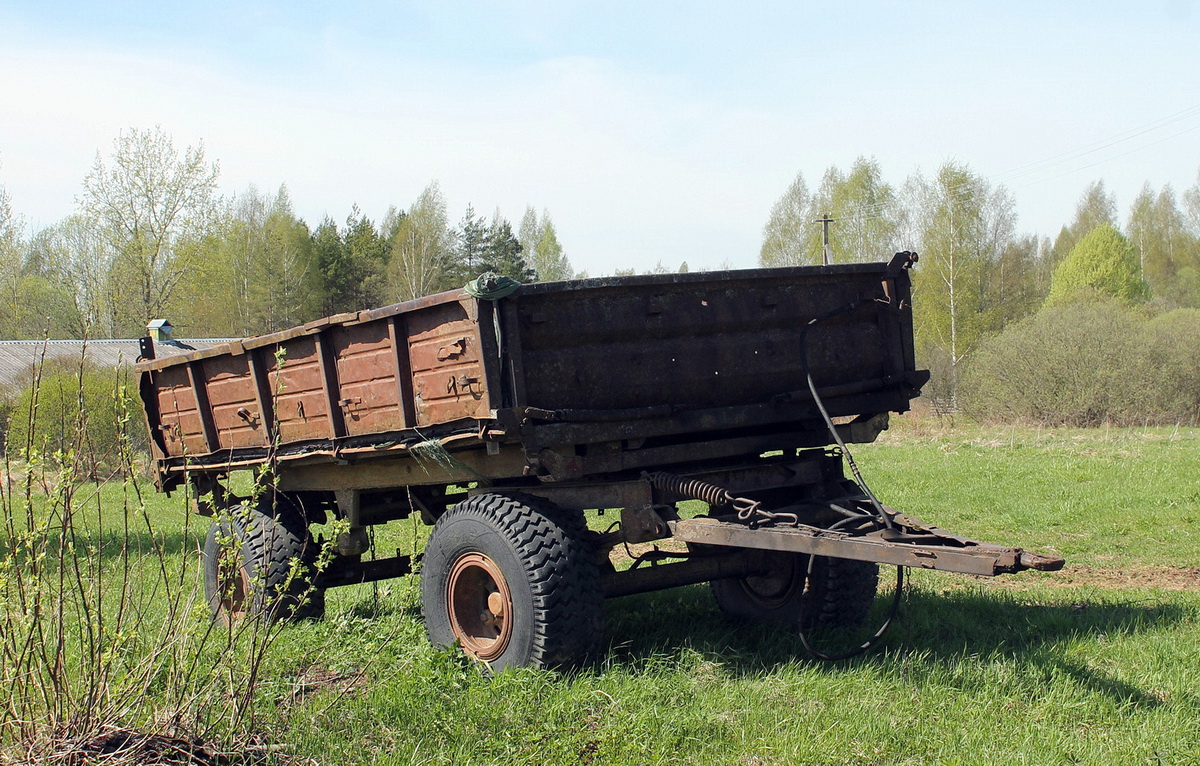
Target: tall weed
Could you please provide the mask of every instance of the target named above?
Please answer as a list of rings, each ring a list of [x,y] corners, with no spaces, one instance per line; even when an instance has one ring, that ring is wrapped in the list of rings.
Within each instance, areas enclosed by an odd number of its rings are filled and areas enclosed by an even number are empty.
[[[36,379],[21,415],[26,420],[21,443],[7,445],[0,495],[0,705],[0,760],[35,761],[83,748],[114,731],[227,743],[246,741],[256,728],[254,699],[263,658],[279,630],[264,620],[248,619],[224,626],[213,621],[201,586],[200,547],[203,533],[187,519],[160,529],[152,503],[136,481],[138,454],[130,434],[130,417],[116,417],[106,460],[112,469],[99,475],[94,469],[103,461],[89,449],[96,443],[87,431],[96,424],[87,382],[81,372],[70,424],[42,418],[44,379]],[[125,393],[120,382],[108,386],[117,412]],[[48,406],[58,409],[64,399],[56,387]],[[56,438],[47,439],[41,428],[50,421]]]

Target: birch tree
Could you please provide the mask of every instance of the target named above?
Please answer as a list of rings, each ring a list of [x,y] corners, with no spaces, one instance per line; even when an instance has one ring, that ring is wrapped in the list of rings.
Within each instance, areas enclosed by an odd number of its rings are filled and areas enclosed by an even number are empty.
[[[20,278],[21,264],[20,244],[23,228],[23,224],[12,211],[11,198],[6,188],[0,183],[0,333],[9,338],[14,337],[15,312],[20,303],[17,291]]]
[[[393,240],[389,268],[389,281],[392,294],[401,301],[414,299],[435,292],[445,285],[445,276],[451,259],[453,241],[448,222],[446,203],[438,184],[435,180],[429,184],[398,223]]]
[[[108,248],[109,309],[116,332],[137,335],[149,320],[162,316],[181,284],[194,275],[201,258],[200,243],[213,226],[219,202],[216,192],[219,165],[207,161],[202,143],[179,152],[167,134],[157,127],[151,130],[133,129],[116,137],[111,156],[107,161],[98,154],[91,171],[86,175],[78,205],[82,214],[90,218]]]
[[[831,230],[831,249],[836,263],[886,260],[899,248],[896,241],[897,223],[897,198],[893,188],[883,181],[881,170],[877,160],[858,157],[848,173],[832,190],[832,216],[835,220]]]
[[[906,191],[912,213],[913,232],[920,243],[921,263],[914,276],[914,319],[920,351],[937,376],[932,387],[943,395],[954,396],[960,363],[980,340],[986,327],[984,298],[989,265],[999,260],[1005,246],[1009,245],[1015,226],[1011,198],[1003,188],[993,190],[985,180],[960,163],[948,162],[928,181],[917,174],[908,181]]]
[[[763,242],[760,250],[759,265],[767,267],[774,267],[804,265],[820,262],[820,240],[812,238],[814,230],[810,220],[813,216],[812,198],[802,173],[798,174],[785,192],[773,206],[768,220],[763,229]]]
[[[1129,239],[1137,254],[1140,271],[1155,297],[1171,307],[1189,307],[1199,305],[1200,296],[1197,292],[1197,269],[1200,265],[1200,238],[1188,228],[1186,216],[1177,204],[1174,190],[1168,185],[1156,194],[1147,182],[1135,200],[1131,208],[1127,230]]]
[[[574,279],[576,274],[558,238],[557,231],[547,210],[543,209],[539,216],[531,205],[526,210],[518,230],[517,238],[522,247],[523,259],[534,272],[538,281],[556,281]]]

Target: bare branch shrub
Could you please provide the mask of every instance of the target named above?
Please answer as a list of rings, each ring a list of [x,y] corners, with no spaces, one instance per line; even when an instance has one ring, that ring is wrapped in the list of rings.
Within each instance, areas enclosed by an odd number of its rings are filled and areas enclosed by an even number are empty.
[[[36,381],[20,404],[20,425],[10,429],[0,477],[0,716],[0,762],[78,762],[64,756],[119,731],[136,738],[182,738],[189,742],[215,741],[236,748],[257,732],[255,701],[263,659],[282,627],[253,617],[226,626],[214,622],[201,585],[200,548],[203,533],[185,512],[180,522],[151,507],[133,465],[141,457],[130,438],[130,421],[107,404],[120,389],[109,374],[102,385],[79,371],[74,390],[56,372]],[[115,468],[93,483],[87,472],[101,460],[94,451],[103,439]],[[141,434],[140,419],[131,432]]]
[[[1035,315],[1009,326],[1004,332],[987,340],[973,357],[964,376],[961,403],[969,413],[981,418],[1075,426],[1198,423],[1197,374],[1200,370],[1200,354],[1194,341],[1200,331],[1200,312],[1175,312],[1150,321],[1144,314],[1114,299],[1093,295],[1090,300],[1046,307]]]

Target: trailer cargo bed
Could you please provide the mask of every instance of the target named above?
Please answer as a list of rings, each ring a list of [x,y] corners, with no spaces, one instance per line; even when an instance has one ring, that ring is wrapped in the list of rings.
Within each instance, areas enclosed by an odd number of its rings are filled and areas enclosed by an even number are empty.
[[[831,416],[862,416],[905,410],[928,376],[914,367],[907,274],[882,264],[618,278],[525,285],[514,295],[495,302],[473,297],[461,290],[369,311],[333,316],[291,330],[140,364],[141,385],[160,485],[175,487],[188,471],[225,470],[272,459],[334,462],[390,456],[433,438],[455,451],[519,443],[528,460],[482,460],[496,466],[495,479],[516,472],[558,480],[695,456],[678,445],[713,439],[749,455],[761,446],[815,446],[828,442],[800,365],[801,339],[812,321],[833,314],[806,334],[810,370]],[[641,449],[659,449],[650,461],[617,461],[611,454],[589,455],[589,445],[623,442],[623,450],[641,439]]]

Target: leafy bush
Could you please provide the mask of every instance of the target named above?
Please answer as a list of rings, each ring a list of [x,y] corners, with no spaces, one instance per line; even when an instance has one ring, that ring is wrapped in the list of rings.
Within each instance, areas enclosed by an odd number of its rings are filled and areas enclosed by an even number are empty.
[[[1053,272],[1047,304],[1058,305],[1074,300],[1080,292],[1094,291],[1132,303],[1145,302],[1149,297],[1149,288],[1142,277],[1136,252],[1126,237],[1109,224],[1103,224],[1085,235]]]
[[[87,456],[88,470],[93,471],[116,462],[125,433],[131,430],[124,427],[132,419],[135,424],[139,408],[131,390],[129,371],[87,367],[71,369],[47,365],[36,380],[20,393],[12,404],[4,449],[11,455],[31,449],[46,453],[59,453],[65,458]]]
[[[1177,311],[1151,320],[1117,299],[1094,297],[1091,301],[1049,306],[985,342],[967,365],[960,396],[962,404],[969,413],[986,419],[1025,420],[1052,425],[1094,426],[1100,424],[1200,423],[1200,394],[1195,383],[1200,372],[1200,353],[1194,339],[1200,336],[1200,310]]]
[[[1155,380],[1156,406],[1161,415],[1159,419],[1177,422],[1200,423],[1200,334],[1200,309],[1179,309],[1154,318],[1147,324],[1145,355]]]

